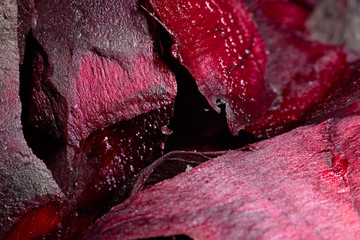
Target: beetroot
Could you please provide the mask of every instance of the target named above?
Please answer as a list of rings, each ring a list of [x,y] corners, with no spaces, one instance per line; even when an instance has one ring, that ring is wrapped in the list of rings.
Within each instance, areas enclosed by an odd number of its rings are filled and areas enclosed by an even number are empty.
[[[92,226],[82,239],[131,239],[184,234],[196,239],[356,239],[360,238],[359,204],[358,157],[360,117],[351,117],[339,121],[329,120],[316,126],[303,127],[277,137],[254,144],[246,148],[228,153],[200,165],[169,180],[164,181],[134,196],[112,210]]]
[[[347,46],[335,46],[313,41],[315,35],[307,29],[309,16],[312,21],[324,3],[334,6],[336,1],[308,0],[225,0],[192,1],[188,0],[163,1],[153,0],[96,1],[92,0],[74,1],[18,0],[18,24],[11,15],[16,3],[6,0],[0,19],[5,35],[0,37],[0,52],[6,53],[0,62],[3,103],[0,137],[4,149],[0,154],[5,161],[0,161],[1,238],[18,239],[134,239],[165,236],[175,239],[249,239],[360,239],[358,175],[360,106],[359,81],[359,55],[348,50]],[[336,35],[325,36],[324,40],[339,43],[351,37],[344,28],[349,22],[349,29],[356,29],[356,15],[347,15],[357,0],[341,1],[342,8],[333,8],[340,18],[326,30]],[[20,69],[23,132],[20,120],[20,106],[18,96],[18,64]],[[259,143],[257,138],[271,137],[305,124],[310,125]],[[165,152],[180,149],[192,149],[196,152],[184,151]],[[55,178],[49,172],[39,159],[43,159]],[[315,34],[320,28],[310,24]],[[198,152],[232,149],[236,151]],[[174,74],[177,78],[179,93],[176,86]]]
[[[53,229],[61,219],[60,208],[63,199],[63,195],[52,177],[51,173],[41,161],[35,157],[30,149],[27,145],[23,135],[20,117],[21,113],[21,105],[18,93],[19,91],[19,57],[17,43],[16,24],[17,26],[17,8],[16,1],[9,0],[0,2],[0,51],[1,55],[0,60],[0,92],[1,102],[0,113],[1,117],[0,124],[0,211],[0,239],[32,239],[47,233]]]
[[[304,29],[306,22],[309,17],[311,13],[308,6],[300,4],[293,0],[260,0],[259,3],[258,8],[261,9],[266,17],[279,24],[290,27],[295,27],[300,29]]]
[[[346,63],[346,53],[340,48],[310,41],[304,35],[305,22],[309,16],[311,5],[294,1],[246,1],[254,11],[253,19],[247,8],[241,2],[236,4],[230,1],[213,1],[193,4],[187,1],[166,2],[161,4],[156,1],[150,1],[163,24],[173,37],[175,42],[172,48],[173,55],[185,66],[196,80],[199,90],[207,99],[210,105],[218,111],[220,103],[225,103],[225,109],[230,130],[236,136],[241,128],[249,131],[257,137],[270,137],[291,129],[311,106],[319,102],[341,83]],[[229,67],[237,56],[243,59],[242,51],[248,52],[250,48],[245,46],[249,44],[254,47],[248,58],[245,54],[244,62],[234,67]],[[225,29],[221,38],[217,34],[218,29]],[[275,94],[275,99],[270,91],[266,91],[266,85],[270,87]],[[224,11],[230,15],[224,17]],[[189,18],[193,19],[191,23],[187,22]],[[268,54],[266,62],[265,49]],[[228,41],[234,44],[230,46]]]
[[[344,84],[336,89],[334,89],[330,95],[317,104],[312,107],[303,122],[308,124],[311,123],[318,123],[322,121],[331,117],[342,118],[359,112],[360,88],[359,90],[360,72],[360,61],[356,61],[348,65],[346,73],[344,77]]]
[[[227,119],[231,132],[235,135],[247,125],[255,122],[262,117],[270,102],[271,94],[264,81],[264,74],[266,62],[265,46],[252,19],[248,10],[241,1],[236,2],[232,0],[224,1],[159,1],[151,0],[150,2],[159,16],[162,23],[176,41],[172,47],[172,53],[174,57],[179,59],[180,63],[185,66],[196,80],[199,90],[206,98],[212,108],[220,112],[220,105],[225,105]]]
[[[171,132],[167,127],[169,120],[173,113],[173,102],[176,92],[176,83],[173,75],[154,51],[152,36],[149,31],[147,22],[136,1],[108,1],[103,3],[68,1],[59,2],[35,0],[36,23],[28,38],[33,46],[25,55],[33,81],[28,118],[30,123],[37,128],[58,139],[59,147],[47,155],[46,161],[52,171],[57,182],[66,195],[67,200],[62,211],[65,218],[60,229],[59,238],[72,238],[92,221],[101,209],[101,205],[110,198],[115,190],[132,178],[134,174],[160,156],[163,150],[166,138]]]
[[[121,189],[139,170],[145,167],[161,155],[167,135],[171,133],[167,127],[169,119],[172,114],[172,107],[152,111],[128,121],[124,121],[104,129],[94,132],[90,136],[84,143],[80,149],[75,149],[70,146],[65,145],[57,152],[53,163],[49,166],[61,188],[67,196],[67,200],[63,209],[63,213],[66,217],[59,229],[60,239],[72,239],[90,224],[94,217],[101,212],[106,205],[106,202],[110,200],[116,195],[122,194]]]
[[[34,85],[29,119],[34,125],[59,138],[65,139],[68,144],[79,147],[81,141],[85,139],[94,131],[123,120],[129,120],[136,116],[171,104],[176,92],[174,77],[159,59],[154,55],[152,40],[147,28],[146,20],[139,10],[136,1],[112,1],[96,5],[93,1],[82,2],[70,1],[53,2],[37,0],[35,4],[37,15],[37,23],[32,32],[41,48],[33,57],[34,75]]]
[[[266,71],[266,80],[277,94],[277,95],[270,108],[261,120],[252,126],[248,127],[247,130],[252,132],[258,137],[270,137],[291,129],[302,119],[312,106],[318,103],[328,96],[331,92],[342,84],[347,62],[346,57],[346,53],[339,47],[319,43],[308,40],[304,33],[300,32],[292,27],[286,26],[271,18],[266,13],[271,4],[265,5],[259,3],[260,8],[254,9],[254,18],[259,26],[259,30],[265,41],[269,53]]]
[[[270,137],[288,130],[301,119],[306,111],[326,97],[342,83],[346,64],[346,55],[340,47],[331,46],[309,41],[290,33],[278,30],[272,23],[265,23],[269,20],[263,19],[264,23],[260,29],[263,36],[267,36],[267,46],[270,52],[266,75],[266,79],[277,93],[277,96],[271,107],[260,121],[247,129],[252,132],[258,137]]]

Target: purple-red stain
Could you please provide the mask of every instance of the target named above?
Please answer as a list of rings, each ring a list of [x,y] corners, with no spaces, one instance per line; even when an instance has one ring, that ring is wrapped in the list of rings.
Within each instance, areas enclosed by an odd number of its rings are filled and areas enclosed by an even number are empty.
[[[344,176],[347,172],[348,165],[348,161],[347,158],[345,158],[344,154],[340,153],[333,158],[332,163],[334,172],[339,175]]]

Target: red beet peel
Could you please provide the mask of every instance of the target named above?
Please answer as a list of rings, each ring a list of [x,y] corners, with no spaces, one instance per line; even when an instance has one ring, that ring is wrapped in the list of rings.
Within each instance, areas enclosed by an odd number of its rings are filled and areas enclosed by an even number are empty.
[[[19,58],[17,42],[17,5],[16,1],[6,1],[0,3],[0,32],[2,33],[0,37],[0,96],[1,100],[0,105],[0,181],[0,238],[13,240],[24,239],[31,239],[39,237],[53,230],[60,221],[62,217],[60,211],[64,196],[52,177],[52,175],[43,162],[34,155],[24,139],[21,123],[21,104],[19,96]]]

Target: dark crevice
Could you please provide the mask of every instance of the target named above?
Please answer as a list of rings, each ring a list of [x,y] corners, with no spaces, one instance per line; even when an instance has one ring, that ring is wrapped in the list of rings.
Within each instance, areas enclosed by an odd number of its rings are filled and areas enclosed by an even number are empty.
[[[233,136],[228,129],[225,109],[225,105],[221,103],[220,110],[220,114],[211,108],[206,99],[199,91],[195,81],[187,69],[180,64],[178,60],[173,57],[171,53],[171,45],[175,42],[162,26],[160,29],[161,50],[160,54],[165,62],[175,75],[178,86],[178,92],[175,101],[175,111],[173,119],[171,121],[170,127],[174,132],[168,139],[165,151],[168,152],[176,150],[216,151],[240,148],[248,144],[258,140],[251,134],[244,131],[240,131],[238,136]]]
[[[24,59],[23,63],[20,67],[20,97],[22,104],[22,109],[21,120],[23,128],[23,133],[28,145],[36,156],[41,159],[48,163],[47,160],[50,159],[54,152],[61,146],[61,142],[53,137],[50,136],[46,133],[37,128],[36,128],[29,124],[28,120],[30,112],[31,103],[32,99],[32,90],[34,86],[33,73],[34,69],[33,62],[36,55],[37,54],[43,55],[46,60],[45,54],[43,50],[40,45],[31,33],[27,36],[26,41]]]

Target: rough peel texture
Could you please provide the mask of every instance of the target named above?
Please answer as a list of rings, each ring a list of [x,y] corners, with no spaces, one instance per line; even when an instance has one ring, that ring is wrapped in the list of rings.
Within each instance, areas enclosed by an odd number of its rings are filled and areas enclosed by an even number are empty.
[[[79,147],[81,141],[90,135],[93,131],[106,127],[123,120],[128,120],[134,117],[171,104],[176,92],[176,85],[174,77],[165,65],[154,55],[153,44],[146,20],[140,11],[136,1],[108,1],[101,3],[90,1],[50,1],[36,0],[35,5],[37,13],[37,23],[32,32],[41,49],[33,58],[33,65],[35,69],[33,73],[34,84],[30,114],[30,120],[34,125],[59,138],[65,139],[71,145]]]
[[[185,66],[194,78],[198,86],[199,91],[204,95],[212,108],[220,112],[221,106],[225,106],[227,121],[231,132],[235,135],[248,124],[253,123],[261,117],[269,106],[271,95],[264,81],[264,74],[266,62],[265,46],[252,19],[249,11],[241,1],[228,0],[224,1],[215,0],[203,1],[190,1],[186,0],[164,1],[151,0],[150,2],[163,24],[172,36],[175,42],[172,47],[172,53],[174,57],[179,59],[180,63]]]
[[[44,163],[34,155],[24,139],[20,118],[21,112],[21,104],[19,96],[19,51],[17,43],[17,6],[16,1],[10,0],[0,1],[0,105],[0,208],[0,239],[8,239],[13,240],[22,239],[26,240],[36,238],[51,231],[61,219],[60,208],[63,199],[63,195]]]
[[[63,239],[73,238],[87,226],[99,212],[104,204],[111,198],[113,192],[139,171],[161,155],[166,138],[171,132],[167,127],[169,120],[173,113],[173,100],[176,94],[176,84],[174,76],[154,51],[153,42],[146,19],[136,0],[96,2],[92,1],[51,1],[35,0],[36,23],[32,30],[34,49],[25,54],[25,61],[30,58],[33,82],[29,118],[32,125],[59,139],[59,145],[46,160],[66,198],[62,212],[64,219],[55,237]]]
[[[137,194],[113,209],[91,227],[82,239],[133,239],[184,234],[195,239],[337,239],[355,240],[360,238],[359,199],[359,152],[360,116],[335,120],[331,119],[315,126],[302,127],[285,134],[251,145],[246,148],[230,152],[200,165],[171,179],[159,183]]]

